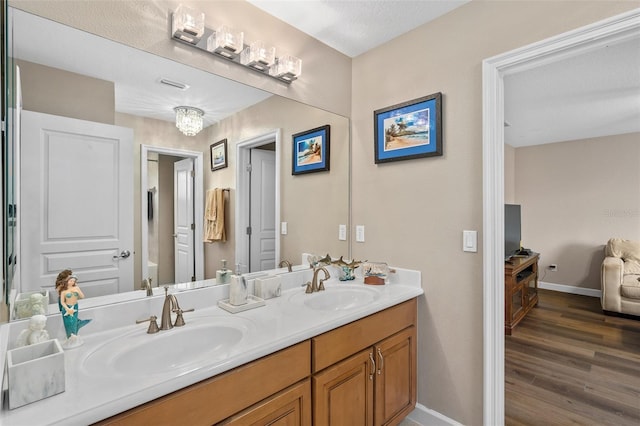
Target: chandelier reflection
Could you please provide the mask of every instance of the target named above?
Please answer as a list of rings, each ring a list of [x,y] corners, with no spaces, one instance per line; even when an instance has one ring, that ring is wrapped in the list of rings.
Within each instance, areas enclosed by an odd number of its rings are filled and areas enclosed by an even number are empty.
[[[204,111],[197,108],[186,106],[179,106],[174,108],[176,115],[176,126],[181,132],[187,136],[194,136],[203,129],[203,119]]]

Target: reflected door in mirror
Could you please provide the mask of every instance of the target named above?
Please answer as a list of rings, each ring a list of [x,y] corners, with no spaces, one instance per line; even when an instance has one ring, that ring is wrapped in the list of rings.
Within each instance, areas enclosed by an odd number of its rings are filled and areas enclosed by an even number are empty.
[[[29,226],[22,227],[21,268],[22,292],[50,289],[52,294],[56,276],[62,269],[71,268],[78,276],[86,297],[133,290],[133,257],[120,255],[123,251],[133,251],[133,190],[132,131],[125,128],[23,110],[23,132],[21,144],[21,221]]]

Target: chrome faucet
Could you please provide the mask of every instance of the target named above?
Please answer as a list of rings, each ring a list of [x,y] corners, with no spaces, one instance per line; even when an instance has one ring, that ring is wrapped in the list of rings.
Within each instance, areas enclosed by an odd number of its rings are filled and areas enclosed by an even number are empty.
[[[290,262],[286,260],[282,260],[279,264],[278,267],[283,267],[281,266],[286,265],[288,270],[288,272],[292,272],[292,266]]]
[[[178,301],[175,295],[171,294],[168,294],[168,286],[165,286],[165,299],[162,312],[160,330],[168,330],[174,327],[174,326],[179,327],[185,325],[183,317],[183,312],[191,312],[195,309],[182,310],[179,305]],[[177,316],[174,324],[172,324],[171,319],[171,312],[176,312]]]
[[[308,283],[306,288],[305,293],[310,293],[317,292],[325,290],[323,282],[330,278],[330,274],[325,267],[315,268],[313,275],[312,282]],[[323,270],[325,278],[320,280],[318,284],[318,273]]]
[[[151,278],[147,279],[143,279],[141,288],[144,290],[146,290],[146,296],[153,296],[153,292],[151,282]]]
[[[179,309],[177,298],[172,294],[168,294],[168,286],[165,286],[165,298],[162,312],[161,317],[161,321],[160,330],[168,330],[174,327],[171,321],[171,312],[175,309]]]

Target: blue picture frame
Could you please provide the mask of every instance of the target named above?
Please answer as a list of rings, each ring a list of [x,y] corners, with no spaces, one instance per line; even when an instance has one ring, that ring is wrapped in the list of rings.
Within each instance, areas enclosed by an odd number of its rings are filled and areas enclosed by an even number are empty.
[[[326,125],[292,135],[292,175],[297,175],[330,170],[330,125]]]
[[[442,93],[433,94],[395,105],[374,111],[374,123],[375,155],[374,159],[376,164],[388,162],[443,155],[442,132]]]

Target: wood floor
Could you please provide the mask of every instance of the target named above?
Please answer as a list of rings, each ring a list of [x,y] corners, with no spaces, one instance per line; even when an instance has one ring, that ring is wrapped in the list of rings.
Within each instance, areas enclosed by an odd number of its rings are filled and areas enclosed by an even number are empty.
[[[602,315],[599,298],[567,294],[540,289],[538,304],[513,331],[512,336],[505,336],[505,425],[640,425],[640,320],[636,320]]]

